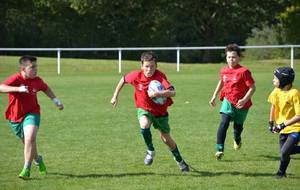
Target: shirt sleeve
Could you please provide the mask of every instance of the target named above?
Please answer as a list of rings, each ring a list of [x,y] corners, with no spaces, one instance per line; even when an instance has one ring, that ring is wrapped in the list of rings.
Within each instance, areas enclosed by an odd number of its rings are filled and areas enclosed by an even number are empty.
[[[296,115],[300,115],[300,96],[299,91],[296,91],[295,95],[293,97],[293,102],[295,113]]]
[[[244,78],[245,82],[248,87],[252,86],[255,82],[250,71],[248,70],[247,69],[244,73]]]
[[[12,75],[14,76],[11,76],[5,80],[2,84],[9,86],[17,86],[20,84],[16,84],[19,82],[17,82],[18,80],[17,79],[17,75]]]
[[[42,91],[46,91],[48,89],[48,85],[40,78],[40,90]]]
[[[129,73],[124,76],[125,83],[133,84],[138,75],[138,72],[137,71],[133,71]]]
[[[277,100],[276,99],[276,95],[277,89],[275,88],[271,93],[268,98],[268,102],[274,105],[276,105]]]

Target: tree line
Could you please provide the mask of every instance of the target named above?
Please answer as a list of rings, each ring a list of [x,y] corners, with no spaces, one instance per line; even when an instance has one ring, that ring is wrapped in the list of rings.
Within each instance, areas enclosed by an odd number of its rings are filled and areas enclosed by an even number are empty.
[[[234,42],[244,46],[248,39],[253,36],[253,29],[262,30],[266,27],[276,26],[276,30],[283,31],[286,38],[275,41],[282,44],[295,44],[300,42],[300,29],[300,0],[254,0],[250,1],[230,0],[189,0],[185,1],[179,0],[63,0],[1,0],[0,13],[0,47],[10,47],[29,48],[33,47],[44,48],[51,48],[105,47],[150,47],[173,46],[222,46]],[[221,51],[188,52],[182,56],[183,61],[217,61],[221,59]],[[170,52],[160,52],[160,58],[167,60],[175,56]],[[105,58],[112,57],[109,53],[96,52],[94,56],[100,54]],[[136,58],[137,52],[132,52],[125,55],[129,58]],[[78,54],[79,57],[84,55]]]

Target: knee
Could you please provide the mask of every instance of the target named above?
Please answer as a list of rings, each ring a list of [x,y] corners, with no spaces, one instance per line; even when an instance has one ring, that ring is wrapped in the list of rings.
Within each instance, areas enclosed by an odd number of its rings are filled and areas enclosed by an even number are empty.
[[[36,142],[36,138],[34,136],[30,136],[26,138],[25,137],[24,142],[26,144],[32,144]]]
[[[143,129],[149,129],[150,127],[150,125],[146,124],[140,124],[140,128]]]
[[[34,143],[36,142],[36,138],[38,130],[38,127],[33,125],[26,125],[28,126],[24,127],[24,143]]]
[[[150,123],[149,119],[145,116],[142,116],[139,120],[140,128],[145,129],[151,128],[150,127]]]

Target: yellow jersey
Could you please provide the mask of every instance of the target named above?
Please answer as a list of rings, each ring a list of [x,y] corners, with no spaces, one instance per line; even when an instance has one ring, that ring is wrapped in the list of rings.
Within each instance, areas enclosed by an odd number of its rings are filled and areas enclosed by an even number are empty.
[[[274,120],[276,124],[279,124],[294,117],[296,115],[300,115],[300,94],[298,90],[296,88],[292,87],[289,91],[284,91],[279,88],[275,88],[271,93],[268,98],[268,102],[270,102],[274,107]],[[291,125],[287,126],[282,130],[281,129],[280,133],[285,134],[287,134],[295,132],[300,132],[300,122],[298,122]]]

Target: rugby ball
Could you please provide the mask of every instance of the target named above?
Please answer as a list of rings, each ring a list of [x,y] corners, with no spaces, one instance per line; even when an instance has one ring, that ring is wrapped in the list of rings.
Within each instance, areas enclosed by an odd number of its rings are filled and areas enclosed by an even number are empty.
[[[148,89],[148,91],[152,91],[156,92],[165,90],[163,86],[160,82],[156,80],[152,80],[149,84]],[[163,105],[166,102],[167,98],[165,97],[153,97],[155,98],[150,98],[157,104]]]

